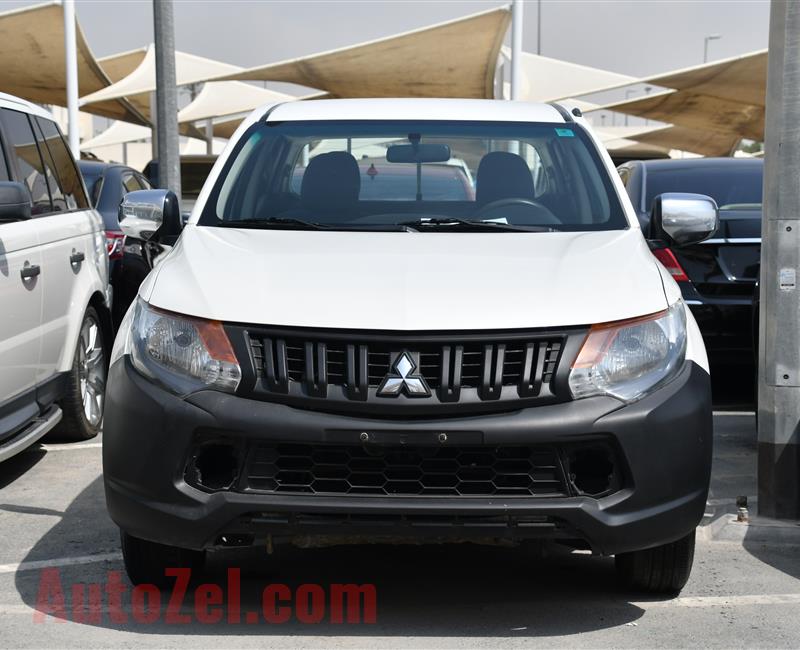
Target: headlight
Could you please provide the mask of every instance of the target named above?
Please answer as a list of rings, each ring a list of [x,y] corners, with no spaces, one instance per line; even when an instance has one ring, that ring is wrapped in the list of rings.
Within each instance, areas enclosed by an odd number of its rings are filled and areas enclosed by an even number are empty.
[[[598,325],[592,327],[571,369],[569,383],[572,394],[575,399],[595,395],[609,395],[627,402],[635,401],[673,378],[683,365],[686,349],[686,317],[683,302],[679,300],[665,311],[640,318]]]
[[[152,307],[139,298],[134,307],[127,348],[133,365],[142,374],[151,378],[177,394],[184,395],[203,389],[213,389],[234,393],[241,379],[241,370],[221,323],[162,311]]]

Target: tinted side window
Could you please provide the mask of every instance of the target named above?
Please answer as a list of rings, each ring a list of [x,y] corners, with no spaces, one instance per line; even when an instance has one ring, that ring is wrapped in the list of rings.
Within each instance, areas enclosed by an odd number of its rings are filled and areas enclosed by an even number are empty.
[[[129,192],[136,191],[144,189],[139,182],[138,178],[134,174],[130,173],[127,173],[122,175],[122,181],[124,189],[124,193],[126,194]]]
[[[31,215],[39,215],[51,212],[51,205],[49,192],[44,173],[44,167],[31,125],[26,114],[8,109],[2,109],[3,117],[11,149],[10,154],[15,159],[19,175],[19,181],[24,183],[28,187],[32,200]]]
[[[50,192],[53,207],[53,211],[57,212],[62,211],[67,211],[69,208],[58,179],[56,166],[48,149],[38,125],[36,125],[34,119],[34,128],[40,153],[44,162],[44,172]]]
[[[136,174],[138,180],[142,188],[143,189],[147,190],[152,189],[151,182],[143,176],[139,174]]]
[[[7,166],[2,147],[2,143],[0,143],[0,181],[9,181],[10,177]]]
[[[54,122],[40,118],[36,118],[44,136],[46,144],[56,168],[56,173],[67,204],[68,209],[87,209],[89,205],[78,171],[64,140]]]

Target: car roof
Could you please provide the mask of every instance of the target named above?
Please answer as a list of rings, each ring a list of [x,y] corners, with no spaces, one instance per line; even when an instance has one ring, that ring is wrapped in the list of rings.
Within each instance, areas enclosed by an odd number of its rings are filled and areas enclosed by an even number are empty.
[[[31,114],[53,121],[54,119],[52,115],[41,107],[28,101],[7,93],[0,92],[0,107],[19,111]]]
[[[81,160],[76,161],[82,172],[92,170],[97,172],[101,172],[114,167],[123,167],[124,165],[99,161],[89,160]]]
[[[261,117],[270,110],[267,122],[330,120],[437,120],[458,121],[541,122],[564,124],[565,120],[557,108],[551,105],[525,102],[471,99],[391,98],[372,99],[340,99],[291,102],[267,105],[261,108]]]
[[[749,168],[758,168],[763,166],[763,159],[760,158],[712,157],[706,158],[666,159],[639,161],[648,171],[678,169],[691,169],[740,167]]]

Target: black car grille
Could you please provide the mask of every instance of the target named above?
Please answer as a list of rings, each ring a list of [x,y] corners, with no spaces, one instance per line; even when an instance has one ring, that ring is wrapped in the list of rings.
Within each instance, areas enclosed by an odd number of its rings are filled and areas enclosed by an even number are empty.
[[[518,385],[522,380],[526,353],[530,348],[531,360],[531,383],[535,383],[536,373],[540,378],[537,388],[551,380],[561,346],[561,341],[546,341],[539,345],[529,343],[447,346],[436,345],[416,346],[419,357],[419,370],[431,388],[439,388],[442,384],[442,355],[461,355],[461,374],[460,387],[465,388],[481,388],[484,369],[489,365],[494,374],[501,367],[502,385]],[[315,369],[319,376],[319,365],[316,359],[321,353],[325,368],[326,380],[329,385],[347,386],[348,346],[344,344],[307,343],[301,340],[291,339],[274,342],[268,339],[267,344],[286,347],[287,378],[291,381],[308,383],[312,375],[306,372],[306,359],[313,358]],[[366,348],[367,374],[367,385],[376,388],[390,371],[392,356],[391,345],[373,345]],[[250,339],[260,377],[264,374],[264,340]],[[542,360],[541,369],[535,366],[540,355]]]
[[[557,449],[546,446],[500,446],[496,447],[414,446],[317,445],[290,443],[262,443],[254,447],[244,469],[244,491],[269,493],[400,496],[431,496],[442,495],[474,497],[493,496],[565,496],[569,494]]]
[[[253,328],[228,327],[232,340],[236,341],[239,358],[251,365],[252,377],[244,381],[240,393],[252,398],[288,402],[302,407],[303,403],[313,408],[330,408],[335,401],[350,411],[359,403],[368,402],[370,407],[405,413],[450,405],[484,405],[478,410],[490,410],[492,403],[506,409],[511,401],[555,401],[558,397],[552,387],[569,340],[582,341],[583,331],[571,336],[569,332],[498,335],[446,336],[419,336],[367,335],[362,338],[350,333],[298,333],[294,331],[263,331]],[[395,376],[399,357],[405,353],[415,366],[410,376],[421,377],[428,391],[420,396],[402,388],[397,395],[387,395],[379,389],[389,375]]]

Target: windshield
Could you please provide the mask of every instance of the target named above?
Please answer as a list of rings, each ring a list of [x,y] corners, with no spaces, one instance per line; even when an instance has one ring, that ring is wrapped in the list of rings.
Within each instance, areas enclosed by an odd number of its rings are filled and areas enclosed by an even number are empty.
[[[647,185],[646,202],[645,206],[649,210],[654,198],[662,193],[673,192],[696,193],[712,197],[720,209],[760,209],[762,203],[763,165],[758,164],[743,166],[737,168],[730,164],[715,166],[697,166],[681,168],[659,169],[648,169],[646,179]]]
[[[570,124],[421,121],[313,121],[254,125],[241,139],[214,186],[200,218],[199,225],[255,227],[377,229],[401,227],[415,229],[474,229],[502,231],[535,230],[603,230],[624,228],[628,225],[612,184],[592,142],[580,126]]]

